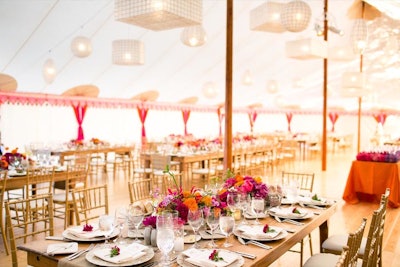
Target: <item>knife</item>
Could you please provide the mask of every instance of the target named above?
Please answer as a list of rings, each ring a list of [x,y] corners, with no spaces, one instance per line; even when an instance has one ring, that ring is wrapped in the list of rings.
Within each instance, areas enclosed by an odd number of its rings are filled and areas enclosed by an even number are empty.
[[[253,254],[246,253],[238,251],[231,251],[238,254],[246,258],[253,259],[255,259],[257,256]]]

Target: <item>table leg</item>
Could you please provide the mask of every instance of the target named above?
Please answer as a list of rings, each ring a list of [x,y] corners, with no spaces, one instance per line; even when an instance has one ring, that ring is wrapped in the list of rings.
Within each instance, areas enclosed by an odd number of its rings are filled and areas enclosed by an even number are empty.
[[[320,239],[320,253],[322,250],[322,243],[327,239],[329,234],[328,227],[328,221],[323,222],[319,227]]]

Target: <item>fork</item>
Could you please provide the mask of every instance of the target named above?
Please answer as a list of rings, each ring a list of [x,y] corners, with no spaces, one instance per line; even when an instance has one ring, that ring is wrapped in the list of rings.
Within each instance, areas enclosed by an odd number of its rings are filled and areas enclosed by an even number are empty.
[[[72,254],[67,257],[65,258],[70,261],[71,260],[75,259],[82,255],[84,253],[89,251],[95,247],[96,246],[92,243],[90,246],[85,249],[81,250],[78,251]]]
[[[244,245],[251,244],[255,245],[256,246],[260,247],[264,249],[268,249],[267,250],[272,248],[273,247],[264,244],[260,242],[253,240],[249,240],[245,241],[242,237],[239,236],[237,237],[240,243]]]
[[[300,226],[304,225],[304,223],[300,222],[290,219],[285,219],[281,221],[284,222],[290,223],[295,225]]]

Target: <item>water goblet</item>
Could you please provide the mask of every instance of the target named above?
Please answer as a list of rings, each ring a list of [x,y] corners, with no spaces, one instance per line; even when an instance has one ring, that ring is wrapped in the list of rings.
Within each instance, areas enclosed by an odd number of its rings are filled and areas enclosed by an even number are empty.
[[[225,241],[223,245],[225,247],[231,247],[232,245],[233,244],[229,243],[229,238],[233,232],[234,227],[235,225],[235,221],[233,217],[228,215],[224,216],[221,216],[219,220],[219,226],[221,231],[226,237]]]
[[[157,215],[157,220],[156,224],[157,230],[157,246],[163,254],[163,259],[161,263],[160,262],[160,266],[169,266],[169,259],[168,255],[172,250],[174,247],[174,240],[175,238],[173,221],[171,216],[166,214],[162,214],[158,216]]]
[[[238,193],[234,192],[229,192],[227,196],[227,204],[231,212],[234,213],[237,208],[239,201],[239,197]]]
[[[211,242],[207,245],[211,248],[216,248],[217,246],[217,245],[214,241],[214,230],[216,230],[217,229],[219,224],[219,220],[221,213],[219,209],[211,209],[206,216],[206,222],[211,232]]]
[[[251,206],[252,210],[255,214],[256,215],[256,219],[254,223],[255,224],[257,225],[260,224],[259,220],[259,216],[263,211],[264,213],[265,203],[263,198],[253,198],[251,202]]]
[[[247,222],[245,216],[247,210],[250,205],[251,200],[250,195],[246,194],[247,193],[243,193],[239,195],[239,206],[242,210],[242,215],[243,215],[241,223],[243,225],[247,224]]]
[[[199,229],[203,223],[204,219],[203,215],[203,211],[200,209],[196,209],[198,210],[189,210],[188,215],[188,222],[192,228],[195,238],[195,242],[193,246],[193,247],[198,248],[199,246],[197,242],[197,233]]]
[[[125,223],[126,225],[127,219],[127,215],[128,217],[127,211],[127,207],[118,207],[115,211],[115,227],[116,225],[119,229],[119,233],[118,237],[113,241],[121,244],[126,244],[126,242],[123,238],[122,233]]]
[[[100,231],[104,232],[105,239],[104,246],[105,247],[107,247],[109,244],[109,239],[114,229],[114,220],[113,216],[107,215],[101,215],[99,218],[99,227]]]
[[[129,207],[129,218],[130,222],[134,225],[135,229],[135,238],[134,242],[140,243],[139,242],[141,241],[138,239],[139,231],[139,227],[142,222],[144,218],[144,213],[142,209],[138,206],[134,205],[131,204]]]

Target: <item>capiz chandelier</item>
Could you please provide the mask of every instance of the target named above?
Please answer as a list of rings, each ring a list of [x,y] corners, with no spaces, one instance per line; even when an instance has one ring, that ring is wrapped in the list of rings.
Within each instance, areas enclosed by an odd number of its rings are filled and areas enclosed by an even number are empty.
[[[167,30],[177,28],[199,25],[202,23],[202,0],[115,0],[114,14],[115,20],[126,23],[131,24],[155,31]]]

